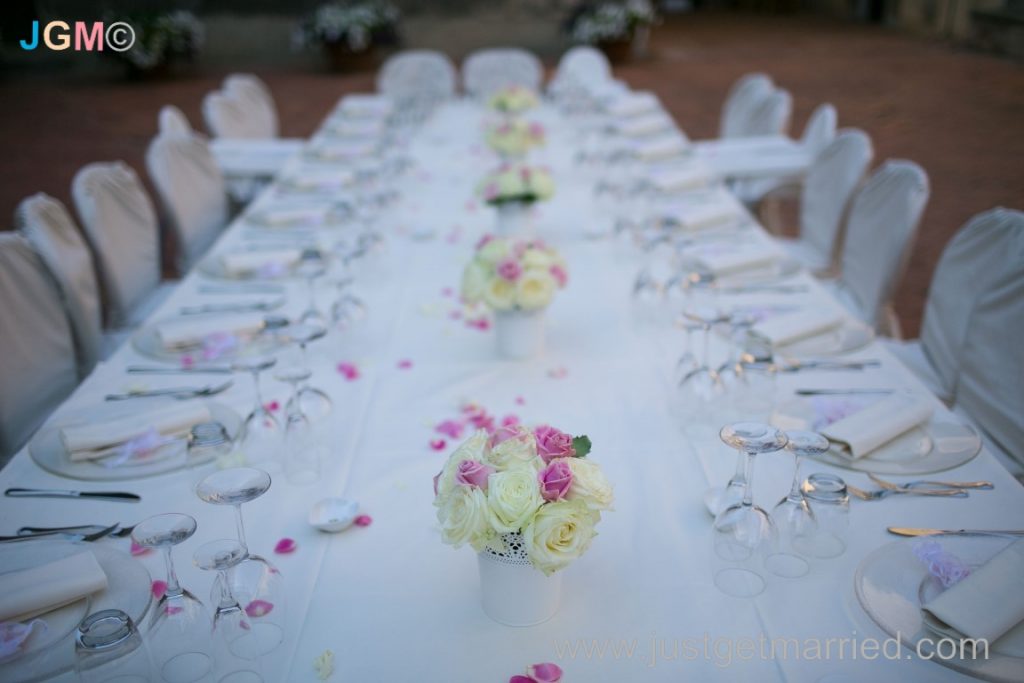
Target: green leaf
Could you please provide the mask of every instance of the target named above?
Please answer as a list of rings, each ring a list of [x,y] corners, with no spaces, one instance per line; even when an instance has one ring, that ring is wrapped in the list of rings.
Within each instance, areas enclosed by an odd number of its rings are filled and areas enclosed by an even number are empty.
[[[591,441],[588,436],[584,435],[573,437],[572,444],[575,453],[575,457],[586,457],[589,453],[592,446]]]

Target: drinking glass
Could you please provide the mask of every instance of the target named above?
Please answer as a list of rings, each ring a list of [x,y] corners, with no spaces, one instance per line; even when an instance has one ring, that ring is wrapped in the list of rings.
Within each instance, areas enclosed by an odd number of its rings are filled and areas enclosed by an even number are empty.
[[[233,594],[238,598],[251,623],[251,628],[261,653],[267,653],[276,648],[283,640],[286,621],[286,591],[280,572],[264,557],[251,553],[247,544],[241,508],[242,504],[258,498],[270,488],[271,478],[265,471],[248,467],[239,467],[215,472],[206,477],[196,488],[196,493],[202,501],[212,504],[233,506],[235,510],[238,541],[245,554],[231,573]],[[215,586],[213,600],[219,600],[220,589]]]
[[[840,556],[845,552],[849,521],[849,498],[847,488],[843,479],[836,475],[828,473],[816,473],[809,476],[802,489],[817,523],[813,532],[796,538],[795,543],[798,550],[803,554],[810,557],[826,559]]]
[[[772,553],[776,540],[776,531],[772,519],[764,509],[752,503],[752,478],[755,455],[781,450],[788,441],[783,432],[767,424],[748,422],[728,425],[722,428],[720,435],[723,442],[742,453],[744,457],[743,492],[741,501],[724,508],[717,516],[713,525],[713,543],[716,556],[730,565],[717,570],[714,577],[715,585],[725,593],[739,597],[751,597],[760,593],[766,584],[759,572],[761,560]]]
[[[789,493],[773,508],[772,515],[779,532],[779,545],[777,552],[766,558],[766,566],[772,573],[780,576],[794,578],[806,574],[810,567],[799,549],[799,540],[807,536],[815,534],[817,529],[817,520],[806,499],[801,487],[803,480],[799,474],[803,458],[818,455],[828,450],[829,442],[825,437],[815,432],[803,431],[788,431],[786,449],[794,455],[794,474]]]
[[[721,316],[711,308],[699,308],[683,312],[683,318],[690,322],[698,324],[702,334],[700,361],[698,365],[683,375],[677,386],[677,393],[683,418],[698,422],[714,413],[715,405],[725,394],[725,388],[719,370],[710,364],[710,335],[712,326],[721,320]]]
[[[256,624],[233,591],[233,576],[239,566],[246,561],[247,553],[243,545],[237,541],[224,539],[208,542],[197,549],[194,555],[194,565],[203,570],[217,572],[214,587],[213,646],[216,652],[217,680],[221,683],[259,683],[263,681],[260,658],[264,653]]]
[[[196,519],[184,514],[168,513],[153,516],[136,525],[131,534],[133,541],[140,546],[162,550],[166,567],[166,587],[151,616],[147,636],[151,657],[162,679],[170,683],[190,683],[201,680],[213,670],[213,659],[206,633],[210,625],[210,617],[203,605],[192,593],[180,585],[173,562],[172,549],[192,536],[196,529]]]
[[[253,464],[265,463],[274,457],[283,434],[282,426],[272,412],[266,408],[261,390],[260,376],[262,372],[276,367],[277,359],[273,357],[255,357],[251,358],[241,358],[232,364],[232,370],[250,372],[253,378],[255,405],[245,420],[241,444],[243,453],[247,462]]]
[[[305,279],[307,285],[308,301],[306,310],[301,314],[300,319],[302,323],[325,326],[327,322],[326,316],[318,309],[316,301],[316,282],[326,271],[325,259],[319,251],[311,248],[303,250],[300,261],[295,268],[296,273]]]
[[[146,646],[134,622],[125,612],[115,609],[105,609],[86,616],[76,629],[75,648],[75,669],[82,683],[105,683],[112,680],[121,683],[148,683],[153,678],[153,666]]]
[[[215,467],[223,467],[230,462],[229,457],[234,450],[234,443],[223,424],[219,422],[208,422],[194,425],[190,431],[187,442],[187,461],[190,474],[188,481],[190,494],[194,489],[195,484],[211,469]]]
[[[294,412],[298,412],[306,416],[307,420],[318,420],[330,414],[332,407],[332,402],[329,396],[322,390],[303,383],[308,381],[312,375],[308,361],[307,345],[311,342],[321,339],[327,334],[327,328],[319,325],[298,324],[290,327],[288,333],[290,339],[298,344],[300,355],[298,364],[287,367],[279,368],[275,375],[277,379],[292,384],[293,392],[287,407],[289,417]]]

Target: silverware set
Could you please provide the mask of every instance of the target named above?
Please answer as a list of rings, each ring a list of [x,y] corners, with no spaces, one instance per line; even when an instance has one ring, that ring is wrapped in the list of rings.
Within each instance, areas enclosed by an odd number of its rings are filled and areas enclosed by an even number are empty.
[[[209,304],[180,307],[179,312],[183,315],[218,313],[266,312],[277,309],[285,303],[285,299],[281,297],[276,299],[252,302],[237,302],[217,304]]]
[[[887,531],[894,535],[908,537],[933,536],[986,536],[1017,537],[1024,536],[1024,529],[1009,529],[1005,530],[987,529],[955,529],[951,530],[943,529],[900,527],[887,527]]]
[[[233,385],[233,379],[218,385],[208,385],[197,387],[176,387],[152,390],[134,391],[117,394],[109,394],[105,396],[105,401],[119,401],[139,398],[162,397],[169,397],[180,400],[213,396],[222,393]]]
[[[969,496],[969,490],[991,490],[995,486],[989,481],[970,481],[964,482],[954,481],[916,480],[899,484],[882,479],[876,475],[868,473],[869,478],[881,489],[871,490],[862,489],[847,483],[847,490],[856,498],[866,501],[880,500],[892,496],[906,495],[911,496],[951,498],[965,498]]]

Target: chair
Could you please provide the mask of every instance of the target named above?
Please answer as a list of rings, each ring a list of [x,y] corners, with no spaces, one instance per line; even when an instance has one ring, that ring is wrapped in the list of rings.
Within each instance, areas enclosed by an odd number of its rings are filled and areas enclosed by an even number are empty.
[[[238,73],[227,76],[223,83],[223,92],[244,102],[256,129],[261,132],[258,137],[267,138],[275,138],[279,136],[279,118],[275,102],[270,90],[263,81],[253,74]]]
[[[160,287],[161,268],[159,226],[154,206],[135,172],[123,162],[92,163],[79,170],[72,183],[72,197],[97,265],[109,328],[136,327],[169,294],[169,287]]]
[[[762,99],[750,110],[749,115],[737,134],[737,137],[752,137],[778,135],[785,135],[788,130],[792,113],[792,97],[788,91],[781,89],[777,89]]]
[[[451,60],[441,52],[430,50],[406,50],[389,57],[379,69],[376,80],[377,91],[398,99],[424,98],[432,100],[439,100],[452,97],[455,93],[456,81],[456,69]]]
[[[184,113],[177,107],[173,105],[166,105],[160,109],[158,117],[158,131],[162,134],[169,134],[188,135],[194,133],[191,125]]]
[[[549,86],[549,90],[556,90],[560,87],[569,84],[584,85],[588,84],[601,83],[611,80],[612,74],[610,62],[603,52],[591,46],[582,45],[570,48],[560,59],[555,73]]]
[[[854,192],[864,176],[873,156],[870,138],[863,131],[850,129],[844,131],[817,156],[805,179],[800,197],[799,222],[799,235],[797,239],[778,238],[780,246],[812,272],[824,272],[832,268],[836,255],[844,213]]]
[[[207,129],[214,138],[245,139],[265,139],[271,137],[266,134],[265,120],[254,114],[248,101],[223,91],[213,91],[203,97],[201,108]]]
[[[829,145],[836,138],[837,114],[835,107],[829,103],[822,103],[813,111],[806,124],[800,140],[801,147],[815,157]]]
[[[504,87],[514,85],[522,86],[534,90],[539,90],[543,79],[543,68],[541,62],[534,54],[519,48],[493,48],[475,51],[466,58],[462,66],[462,79],[464,91],[472,97],[483,98]]]
[[[178,269],[183,273],[193,266],[218,237],[228,220],[228,205],[224,179],[205,141],[196,134],[190,136],[158,135],[151,143],[146,154],[147,169],[155,187],[165,223],[173,234],[178,252]]]
[[[104,355],[103,343],[100,293],[90,250],[66,208],[60,201],[43,193],[38,193],[23,200],[14,211],[15,226],[26,238],[50,272],[56,284],[71,328],[79,377],[85,378]]]
[[[766,97],[774,90],[774,85],[770,77],[761,73],[751,73],[744,76],[734,83],[729,92],[725,101],[720,119],[719,138],[739,137],[743,134],[742,130],[749,118],[752,110]]]
[[[76,387],[79,375],[71,327],[61,300],[61,293],[50,272],[24,236],[14,232],[0,233],[0,299],[4,302],[0,309],[0,405],[0,468],[16,453],[52,412]]]
[[[833,284],[836,294],[852,313],[882,333],[899,338],[899,324],[890,304],[891,297],[903,275],[913,244],[920,219],[930,194],[927,174],[915,163],[902,160],[889,160],[878,169],[856,195],[850,209],[841,256],[841,271],[838,282]]]

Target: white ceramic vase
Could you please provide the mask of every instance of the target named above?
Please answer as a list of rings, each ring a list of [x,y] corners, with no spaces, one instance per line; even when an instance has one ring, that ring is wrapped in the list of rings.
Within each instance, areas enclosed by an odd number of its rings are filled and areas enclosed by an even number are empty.
[[[533,311],[526,311],[516,310],[495,312],[495,326],[498,352],[501,357],[514,360],[524,360],[539,356],[544,350],[545,333],[544,322],[544,309]]]
[[[561,572],[549,576],[532,566],[524,549],[521,535],[516,533],[502,535],[506,545],[506,551],[502,553],[486,550],[478,554],[483,611],[493,620],[504,625],[519,627],[532,626],[549,620],[559,610],[561,594]]]
[[[498,236],[505,237],[527,237],[531,235],[530,204],[526,202],[516,201],[500,203],[496,207],[496,218],[495,231]]]

